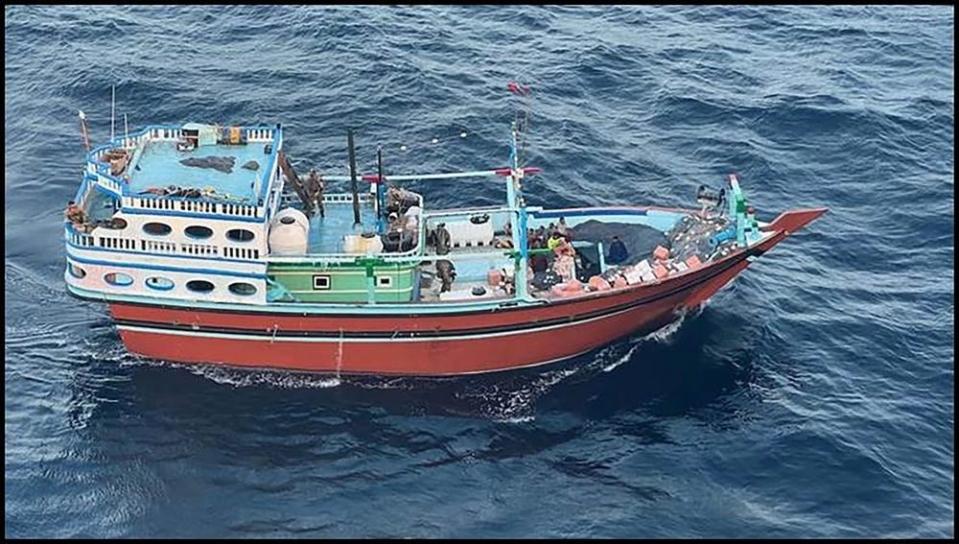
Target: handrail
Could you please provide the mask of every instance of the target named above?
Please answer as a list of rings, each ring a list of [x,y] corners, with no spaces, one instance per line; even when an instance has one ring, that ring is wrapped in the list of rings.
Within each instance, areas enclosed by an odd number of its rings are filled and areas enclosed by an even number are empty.
[[[492,206],[488,207],[469,208],[447,209],[439,210],[432,212],[424,212],[424,218],[427,219],[440,217],[444,217],[460,215],[473,215],[479,213],[511,213],[511,209],[498,206]]]
[[[513,250],[504,249],[499,251],[477,252],[456,254],[452,253],[443,255],[422,253],[410,254],[387,254],[383,253],[375,254],[309,254],[301,256],[267,256],[263,259],[268,263],[313,265],[318,264],[359,264],[369,259],[381,260],[387,263],[417,263],[425,261],[448,260],[452,261],[465,260],[478,260],[494,258],[503,258],[514,259]]]

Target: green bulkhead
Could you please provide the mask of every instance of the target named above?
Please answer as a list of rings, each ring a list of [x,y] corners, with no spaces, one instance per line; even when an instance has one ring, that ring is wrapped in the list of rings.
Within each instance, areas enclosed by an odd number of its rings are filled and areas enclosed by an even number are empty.
[[[370,301],[370,286],[372,282],[373,303],[409,302],[414,298],[418,272],[416,263],[386,263],[380,260],[371,259],[365,262],[349,263],[271,263],[267,269],[268,282],[271,286],[271,300],[325,303],[366,303]]]

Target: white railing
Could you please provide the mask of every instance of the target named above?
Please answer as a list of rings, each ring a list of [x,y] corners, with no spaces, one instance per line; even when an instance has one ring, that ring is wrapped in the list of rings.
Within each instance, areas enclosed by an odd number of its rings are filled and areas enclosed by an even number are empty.
[[[141,251],[157,253],[177,253],[177,248],[176,243],[164,241],[146,240],[140,240],[140,245]]]
[[[150,210],[162,210],[225,215],[238,217],[257,218],[262,217],[261,207],[241,204],[184,199],[172,197],[133,197],[127,196],[122,198],[122,206],[126,208]]]
[[[223,246],[223,258],[252,260],[259,260],[259,256],[260,252],[258,248],[246,248],[227,246]]]
[[[93,236],[88,235],[77,232],[72,227],[68,227],[68,238],[73,245],[84,247],[93,247],[95,244],[95,240]]]
[[[97,176],[97,184],[122,198],[122,203],[124,207],[158,210],[173,210],[220,214],[239,217],[260,218],[265,216],[265,206],[204,201],[182,200],[169,197],[161,197],[157,198],[124,196],[124,181],[110,174],[108,164],[99,162],[107,152],[120,147],[136,152],[148,141],[178,141],[183,135],[183,127],[169,126],[149,126],[129,136],[118,136],[110,143],[99,146],[88,153],[86,171]],[[245,134],[248,143],[273,143],[277,133],[277,128],[257,127],[241,127],[241,131]],[[271,169],[274,164],[275,152],[271,156]],[[171,202],[180,202],[176,206]],[[272,176],[268,183],[272,184]],[[130,166],[134,164],[131,159]]]
[[[252,248],[193,243],[180,243],[168,241],[137,239],[118,236],[94,236],[81,233],[67,225],[67,238],[71,244],[82,248],[93,247],[122,251],[167,254],[179,254],[210,258],[224,258],[242,260],[259,261],[261,252],[260,248]]]
[[[110,191],[119,197],[122,193],[122,188],[120,184],[113,178],[102,173],[97,173],[97,184],[106,189]]]
[[[219,256],[218,246],[205,244],[185,243],[180,243],[180,249],[181,253],[199,256]]]

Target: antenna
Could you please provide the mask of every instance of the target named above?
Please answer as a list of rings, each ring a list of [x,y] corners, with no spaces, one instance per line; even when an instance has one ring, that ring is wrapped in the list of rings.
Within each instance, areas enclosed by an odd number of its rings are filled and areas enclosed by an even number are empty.
[[[111,136],[110,140],[112,145],[115,135],[115,85],[111,85]]]
[[[79,114],[80,122],[81,132],[86,150],[89,152],[91,147],[89,137],[85,114],[82,110],[78,110]]]

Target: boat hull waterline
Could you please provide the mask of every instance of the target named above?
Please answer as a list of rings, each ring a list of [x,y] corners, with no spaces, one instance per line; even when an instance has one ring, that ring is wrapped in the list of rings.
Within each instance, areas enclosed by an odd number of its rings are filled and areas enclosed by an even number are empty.
[[[823,208],[785,212],[762,230],[774,233],[758,245],[738,251],[695,270],[648,285],[640,285],[535,305],[518,305],[469,312],[431,313],[405,315],[373,314],[294,314],[265,310],[234,311],[110,302],[110,309],[127,350],[140,356],[175,362],[348,374],[443,376],[493,372],[537,366],[578,356],[630,335],[651,332],[673,321],[679,312],[699,306],[736,277],[755,258],[827,211]]]

